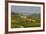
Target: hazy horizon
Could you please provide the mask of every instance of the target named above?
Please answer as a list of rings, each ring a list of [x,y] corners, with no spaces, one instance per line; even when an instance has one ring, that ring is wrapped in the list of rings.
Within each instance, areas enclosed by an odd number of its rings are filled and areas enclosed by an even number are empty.
[[[41,9],[40,7],[30,6],[13,6],[12,4],[11,9],[11,11],[17,13],[24,13],[29,14],[36,13],[40,13]]]

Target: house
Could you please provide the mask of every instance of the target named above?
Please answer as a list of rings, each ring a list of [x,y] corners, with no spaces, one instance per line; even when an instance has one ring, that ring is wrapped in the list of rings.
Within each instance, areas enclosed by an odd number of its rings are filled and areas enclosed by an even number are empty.
[[[27,18],[27,16],[19,16],[22,18]]]

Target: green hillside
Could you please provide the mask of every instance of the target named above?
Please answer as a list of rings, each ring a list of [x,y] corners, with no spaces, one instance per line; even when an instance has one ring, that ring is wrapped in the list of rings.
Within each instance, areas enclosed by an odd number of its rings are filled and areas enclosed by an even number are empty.
[[[23,28],[30,27],[40,27],[40,14],[36,14],[36,13],[29,15],[31,14],[27,15],[26,15],[18,13],[11,13],[11,28],[21,28],[25,27]]]

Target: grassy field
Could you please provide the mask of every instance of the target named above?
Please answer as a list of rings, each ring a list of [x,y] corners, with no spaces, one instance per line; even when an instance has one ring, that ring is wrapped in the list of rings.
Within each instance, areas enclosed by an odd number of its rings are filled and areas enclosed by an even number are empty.
[[[33,27],[40,27],[40,14],[38,14],[26,15],[15,13],[16,14],[11,13],[11,28],[22,28]]]

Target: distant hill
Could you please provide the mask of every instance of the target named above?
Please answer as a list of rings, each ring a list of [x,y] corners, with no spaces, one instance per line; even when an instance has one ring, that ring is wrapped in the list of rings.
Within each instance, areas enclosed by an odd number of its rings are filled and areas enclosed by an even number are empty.
[[[39,13],[27,14],[17,13],[11,12],[12,15],[21,15],[19,16],[23,15],[35,18],[40,18],[40,13]]]
[[[40,18],[40,13],[36,14],[38,13],[35,13],[31,15],[33,18]]]

